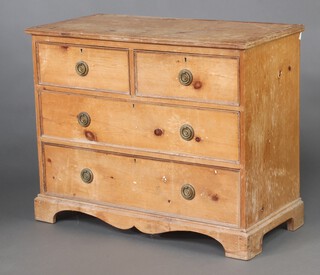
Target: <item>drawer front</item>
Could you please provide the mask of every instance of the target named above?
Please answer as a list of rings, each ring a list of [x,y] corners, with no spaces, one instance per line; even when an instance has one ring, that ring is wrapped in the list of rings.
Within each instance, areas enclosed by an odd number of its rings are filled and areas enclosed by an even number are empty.
[[[198,101],[201,102],[211,102],[223,104],[239,105],[239,75],[239,63],[237,58],[210,57],[206,56],[165,53],[137,52],[135,56],[136,64],[136,93],[141,96],[167,98]]]
[[[239,114],[235,112],[228,112],[209,110],[190,109],[182,107],[159,106],[155,105],[122,101],[113,101],[106,99],[60,93],[42,92],[41,100],[42,104],[42,131],[44,135],[63,138],[78,141],[98,142],[144,150],[180,155],[191,155],[213,159],[238,163],[239,158]],[[194,133],[192,140],[186,140],[186,136],[192,133],[192,128]],[[82,125],[78,118],[86,120],[91,123]]]
[[[133,158],[86,150],[57,147],[45,144],[44,151],[46,193],[55,194],[69,197],[114,204],[139,208],[145,210],[156,211],[209,220],[232,224],[237,224],[239,216],[239,172],[198,166],[187,165],[169,162],[162,162],[137,158]],[[192,187],[194,191],[194,197],[190,196]]]
[[[95,48],[65,45],[48,44],[38,43],[39,84],[51,85],[74,88],[79,88],[95,90],[109,91],[129,94],[129,77],[128,54],[128,50],[122,50]]]

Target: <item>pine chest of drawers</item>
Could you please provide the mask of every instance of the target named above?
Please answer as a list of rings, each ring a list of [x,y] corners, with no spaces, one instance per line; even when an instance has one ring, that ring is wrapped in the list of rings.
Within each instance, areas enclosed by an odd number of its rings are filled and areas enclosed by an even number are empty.
[[[247,260],[260,253],[264,234],[282,223],[287,223],[288,229],[293,231],[303,224],[303,203],[300,197],[299,174],[299,85],[300,33],[304,30],[302,25],[275,24],[121,16],[100,14],[27,29],[32,36],[40,179],[40,193],[35,200],[35,216],[37,220],[54,223],[58,212],[69,210],[87,213],[121,229],[136,228],[150,234],[172,231],[192,231],[208,235],[221,243],[227,256]]]

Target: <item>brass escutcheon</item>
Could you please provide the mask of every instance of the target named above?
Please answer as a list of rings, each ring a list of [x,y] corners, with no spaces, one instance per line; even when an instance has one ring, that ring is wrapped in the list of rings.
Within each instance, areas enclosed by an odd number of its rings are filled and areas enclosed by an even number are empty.
[[[90,125],[91,121],[91,119],[88,113],[84,112],[80,112],[82,113],[79,113],[77,117],[78,121],[79,124],[83,127],[88,127]]]
[[[91,170],[87,168],[85,168],[81,171],[80,175],[83,182],[87,183],[91,183],[93,180],[93,174]]]
[[[195,196],[195,191],[194,187],[190,184],[184,184],[181,188],[181,195],[187,200],[192,200]]]
[[[76,63],[75,68],[76,71],[78,75],[82,76],[86,76],[87,75],[89,71],[89,67],[87,63],[83,61],[80,61]]]
[[[185,124],[180,127],[180,135],[184,140],[189,141],[193,139],[194,135],[194,130],[192,126],[188,124]]]
[[[179,72],[179,77],[178,75],[179,81],[180,83],[185,86],[189,86],[192,82],[193,80],[193,76],[191,72],[192,71],[186,70],[188,69],[184,69]]]

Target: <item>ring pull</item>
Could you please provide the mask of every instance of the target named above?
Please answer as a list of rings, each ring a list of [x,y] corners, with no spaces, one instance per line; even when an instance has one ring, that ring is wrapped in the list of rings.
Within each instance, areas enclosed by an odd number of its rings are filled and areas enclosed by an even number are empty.
[[[186,70],[188,69],[184,69],[180,71],[179,74],[178,78],[180,83],[185,86],[189,86],[192,82],[193,80],[193,76],[191,72],[192,71]]]
[[[87,75],[89,71],[89,67],[87,63],[83,61],[80,61],[76,63],[75,68],[76,71],[78,75],[83,77]]]
[[[89,114],[85,112],[80,112],[82,113],[79,113],[77,117],[79,125],[81,125],[83,127],[88,127],[90,125],[91,121],[90,115]]]
[[[190,184],[184,184],[181,189],[181,195],[182,195],[184,199],[188,200],[192,200],[195,196],[195,191],[194,187]]]
[[[193,139],[194,135],[194,130],[192,126],[188,124],[185,124],[181,126],[180,131],[180,135],[184,140],[189,141]]]
[[[85,168],[81,171],[80,175],[83,182],[88,184],[92,182],[93,180],[93,173],[89,168]]]

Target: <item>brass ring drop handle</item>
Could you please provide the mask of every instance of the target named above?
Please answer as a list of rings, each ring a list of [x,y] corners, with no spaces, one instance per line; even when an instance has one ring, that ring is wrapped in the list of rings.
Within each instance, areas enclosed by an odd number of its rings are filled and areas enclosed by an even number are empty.
[[[189,86],[192,82],[193,80],[193,76],[191,72],[192,71],[186,70],[188,69],[184,69],[180,71],[178,77],[180,83],[185,86]]]
[[[188,200],[192,200],[195,196],[195,191],[194,187],[190,184],[184,184],[181,188],[181,195],[182,195],[184,199]]]
[[[185,124],[180,127],[180,135],[184,140],[189,141],[193,139],[194,135],[194,130],[192,126],[188,124]]]
[[[93,173],[89,168],[86,168],[82,169],[82,170],[80,174],[81,178],[84,183],[88,183],[88,184],[92,182],[93,180]]]
[[[89,71],[89,67],[87,63],[83,61],[80,61],[76,63],[75,68],[76,71],[78,75],[83,77],[87,75]]]
[[[90,125],[91,121],[91,119],[88,113],[84,112],[80,112],[77,116],[78,122],[80,126],[84,127],[88,127]]]

